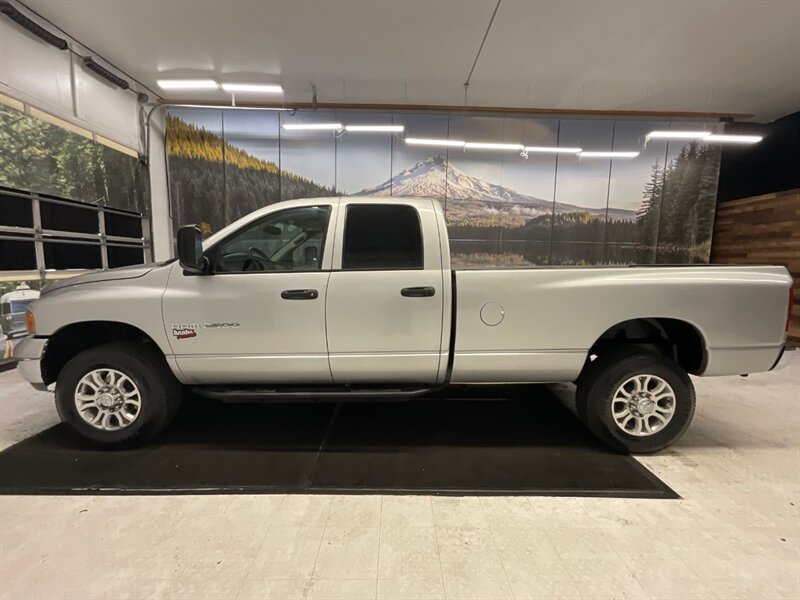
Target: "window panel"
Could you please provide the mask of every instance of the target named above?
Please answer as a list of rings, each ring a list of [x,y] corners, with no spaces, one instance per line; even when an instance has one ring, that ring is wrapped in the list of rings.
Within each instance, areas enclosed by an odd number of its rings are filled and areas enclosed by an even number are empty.
[[[50,269],[98,269],[102,268],[101,251],[100,244],[96,244],[44,241],[45,268]]]
[[[32,205],[30,199],[7,194],[0,193],[0,225],[33,228],[33,222]]]
[[[18,240],[5,238],[0,240],[0,271],[11,270],[34,270],[37,268],[34,242],[32,238],[21,238]]]
[[[98,211],[93,207],[79,206],[81,205],[72,206],[40,200],[40,206],[41,220],[43,229],[85,233],[99,233]]]
[[[106,234],[112,236],[135,238],[141,238],[143,234],[142,227],[142,220],[137,216],[132,216],[106,211],[104,215],[105,229]]]
[[[288,209],[268,216],[243,228],[220,243],[216,259],[215,272],[285,271],[315,271],[321,268],[326,233],[331,210],[331,206],[317,206]]]
[[[410,206],[394,205],[352,205],[348,207],[345,229],[342,269],[423,269],[423,257],[422,238],[419,219],[416,209]]]

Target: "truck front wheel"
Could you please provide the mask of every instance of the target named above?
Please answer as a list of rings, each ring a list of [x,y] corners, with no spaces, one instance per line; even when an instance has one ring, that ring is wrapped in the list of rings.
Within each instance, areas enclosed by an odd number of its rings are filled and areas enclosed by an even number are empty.
[[[55,395],[57,409],[62,421],[70,426],[81,435],[96,444],[109,447],[128,447],[143,442],[160,432],[176,414],[180,401],[180,387],[165,362],[163,356],[144,345],[130,342],[121,342],[101,345],[84,351],[72,358],[62,369],[57,379]]]
[[[625,452],[646,454],[656,452],[669,446],[679,439],[690,425],[695,409],[695,393],[691,380],[682,368],[664,356],[634,347],[616,349],[602,354],[585,368],[585,372],[578,381],[577,400],[578,413],[589,429],[608,446]]]

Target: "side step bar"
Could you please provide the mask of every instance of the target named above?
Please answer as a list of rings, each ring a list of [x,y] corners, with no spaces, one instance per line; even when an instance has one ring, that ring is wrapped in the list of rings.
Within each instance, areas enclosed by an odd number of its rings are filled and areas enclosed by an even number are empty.
[[[193,392],[206,397],[227,402],[251,402],[292,400],[305,401],[335,401],[360,400],[374,398],[379,400],[408,399],[420,397],[440,391],[442,387],[406,387],[384,388],[346,387],[269,387],[248,386],[240,387],[218,386],[196,386],[191,388]]]

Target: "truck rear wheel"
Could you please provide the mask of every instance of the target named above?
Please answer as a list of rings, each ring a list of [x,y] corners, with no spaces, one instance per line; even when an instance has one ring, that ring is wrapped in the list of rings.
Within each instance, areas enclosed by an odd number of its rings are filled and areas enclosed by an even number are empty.
[[[56,385],[56,406],[62,420],[85,438],[99,445],[109,447],[129,447],[145,441],[163,430],[177,413],[181,397],[181,389],[161,355],[144,345],[130,342],[120,342],[101,345],[84,351],[72,358],[61,370]]]
[[[692,420],[695,408],[695,393],[691,380],[682,368],[664,356],[634,347],[625,347],[602,354],[586,367],[578,382],[577,405],[579,415],[589,429],[605,444],[620,451],[645,454],[659,451],[671,445],[683,435]]]

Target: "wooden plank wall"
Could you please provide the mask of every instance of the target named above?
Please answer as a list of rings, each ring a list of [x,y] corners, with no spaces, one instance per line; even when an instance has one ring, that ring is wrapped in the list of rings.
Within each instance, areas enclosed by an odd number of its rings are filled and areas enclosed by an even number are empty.
[[[791,341],[796,345],[800,344],[800,189],[786,191],[718,203],[711,255],[711,263],[774,265],[778,264],[786,266],[794,278],[795,301],[789,333]]]

